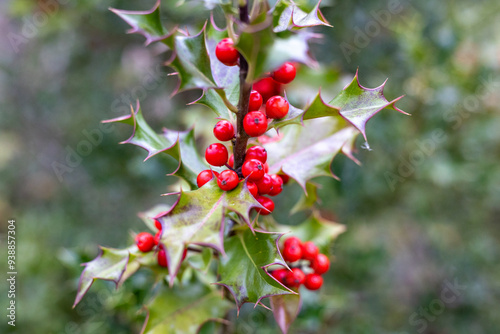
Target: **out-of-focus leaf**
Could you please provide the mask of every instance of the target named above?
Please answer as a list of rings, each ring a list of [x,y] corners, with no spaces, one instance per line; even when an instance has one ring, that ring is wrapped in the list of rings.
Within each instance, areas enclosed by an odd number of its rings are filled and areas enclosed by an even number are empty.
[[[189,265],[193,268],[203,272],[206,272],[210,266],[211,263],[213,258],[213,253],[211,249],[209,248],[202,248],[204,249],[200,253],[192,255],[191,256],[187,258]]]
[[[318,202],[318,198],[317,193],[318,185],[312,182],[307,182],[306,185],[306,191],[301,197],[291,210],[290,213],[292,215],[296,213],[301,211],[306,210],[313,208],[316,203]]]
[[[281,32],[290,29],[295,29],[320,25],[331,26],[324,17],[319,8],[321,0],[317,3],[311,12],[307,13],[303,11],[291,0],[279,0],[276,4],[272,11],[273,17],[274,32]]]
[[[248,227],[243,231],[238,231],[236,235],[226,239],[225,244],[226,255],[220,259],[220,267],[219,272],[221,279],[217,284],[224,286],[231,292],[237,304],[239,310],[242,304],[247,302],[260,303],[262,299],[270,296],[288,294],[293,294],[293,292],[274,279],[267,271],[267,267],[271,265],[278,265],[287,266],[279,252],[277,243],[282,234],[259,231],[252,232]]]
[[[198,173],[207,168],[207,166],[198,153],[196,149],[193,129],[189,131],[175,131],[164,128],[162,134],[156,134],[147,123],[143,116],[138,102],[135,112],[132,110],[131,114],[126,116],[104,121],[102,122],[115,122],[124,123],[133,126],[133,132],[130,138],[122,142],[135,145],[143,148],[149,152],[145,160],[160,153],[168,155],[175,159],[179,162],[178,167],[171,175],[175,175],[182,178],[188,182],[192,188],[196,188],[196,180]]]
[[[146,211],[142,212],[141,211],[138,215],[139,217],[153,232],[157,232],[157,229],[155,225],[155,219],[154,217],[158,216],[162,213],[166,213],[170,210],[171,206],[164,204],[159,204]]]
[[[224,255],[224,244],[223,237],[225,216],[231,212],[235,212],[249,225],[251,224],[249,214],[251,209],[255,207],[263,208],[248,191],[245,183],[241,183],[234,189],[228,192],[221,190],[214,178],[199,189],[187,192],[181,192],[176,203],[169,212],[158,218],[162,225],[161,241],[165,247],[168,263],[168,268],[170,275],[170,284],[172,284],[179,269],[184,249],[190,244],[194,244],[211,247]]]
[[[297,181],[306,192],[306,182],[311,179],[317,176],[333,176],[330,167],[331,162],[334,157],[346,147],[352,146],[354,140],[359,133],[356,129],[350,126],[343,128],[344,125],[337,119],[333,118],[325,118],[316,120],[310,120],[306,122],[304,127],[296,126],[285,127],[282,131],[282,139],[269,142],[264,145],[268,153],[269,173],[276,173],[283,172]],[[350,148],[346,150],[350,152]]]
[[[188,334],[192,333],[196,334],[201,326],[208,321],[221,321],[224,316],[234,305],[222,297],[219,291],[209,288],[209,287],[194,280],[192,280],[174,288],[168,288],[163,285],[160,290],[146,305],[147,316],[141,332],[145,334],[172,334],[183,333]]]
[[[273,314],[275,319],[283,334],[287,333],[290,326],[295,320],[299,313],[302,303],[300,295],[278,295],[270,297],[270,303]]]

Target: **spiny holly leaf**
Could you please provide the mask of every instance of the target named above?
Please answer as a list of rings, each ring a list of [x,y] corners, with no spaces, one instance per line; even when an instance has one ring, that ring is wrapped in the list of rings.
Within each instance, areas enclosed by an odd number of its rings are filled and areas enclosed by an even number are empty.
[[[294,61],[303,63],[309,66],[315,66],[316,62],[309,56],[309,50],[308,41],[313,38],[318,38],[319,35],[308,32],[300,32],[281,37],[277,35],[273,32],[272,19],[268,14],[262,14],[257,22],[245,27],[239,37],[236,47],[245,58],[249,65],[247,81],[250,82],[261,76],[266,72],[272,71],[285,62],[290,61]]]
[[[311,209],[318,201],[318,197],[317,193],[318,185],[312,182],[307,182],[306,185],[306,191],[301,197],[291,210],[290,213],[292,215],[298,212],[305,210]]]
[[[169,212],[158,218],[162,225],[161,241],[165,246],[170,276],[170,283],[172,285],[181,263],[183,250],[190,244],[194,244],[211,247],[224,255],[223,237],[225,216],[231,212],[238,214],[250,226],[250,210],[255,207],[263,208],[255,199],[248,190],[246,183],[241,183],[234,189],[228,192],[221,190],[214,178],[199,189],[187,192],[181,192],[176,203]]]
[[[157,229],[155,225],[155,217],[159,216],[163,213],[164,213],[168,212],[171,208],[171,206],[164,204],[159,204],[146,211],[138,213],[139,218],[147,225],[150,230],[156,233]]]
[[[232,303],[222,298],[220,292],[212,289],[202,284],[194,279],[192,280],[174,288],[174,289],[162,286],[159,292],[146,304],[147,316],[141,332],[145,334],[173,334],[182,333],[184,334],[197,333],[201,326],[208,321],[221,321],[224,316],[232,307]]]
[[[356,129],[350,126],[342,129],[343,125],[336,118],[326,118],[319,120],[310,120],[306,122],[304,127],[287,127],[282,132],[282,139],[269,142],[264,145],[268,153],[269,173],[278,173],[281,171],[288,175],[297,181],[300,186],[306,191],[306,182],[311,179],[317,176],[333,176],[330,167],[331,162],[334,157],[346,147],[352,146],[356,137],[359,133]],[[346,152],[351,152],[349,148]]]
[[[153,131],[144,118],[138,101],[136,111],[132,110],[131,114],[126,116],[104,121],[102,122],[115,122],[124,123],[133,126],[133,132],[130,138],[123,142],[141,147],[148,151],[145,161],[152,157],[160,153],[168,155],[175,159],[179,162],[178,168],[170,175],[175,175],[182,178],[188,182],[192,188],[196,187],[196,180],[198,173],[207,168],[207,166],[198,154],[195,144],[194,130],[183,132],[174,131],[164,128],[163,134],[158,134]]]
[[[360,85],[358,77],[358,71],[357,71],[351,83],[344,88],[342,92],[328,103],[340,109],[340,115],[356,127],[362,134],[366,141],[365,126],[369,119],[370,119],[381,110],[385,108],[391,109],[407,115],[409,114],[396,107],[394,104],[404,96],[401,96],[391,101],[387,101],[383,93],[383,90],[387,80],[378,87],[371,89],[366,88]],[[309,117],[306,113],[304,120]]]
[[[147,11],[133,11],[121,10],[110,8],[110,10],[116,14],[132,27],[127,33],[137,33],[143,35],[146,39],[145,45],[147,45],[153,42],[164,41],[170,38],[169,32],[166,29],[161,22],[160,15],[160,6],[161,0],[158,0],[152,9]]]
[[[257,305],[264,298],[276,295],[290,294],[294,293],[269,275],[267,267],[273,265],[278,265],[287,266],[278,250],[278,241],[282,234],[259,231],[252,231],[248,228],[243,231],[239,231],[236,235],[226,239],[225,243],[226,255],[220,259],[220,268],[219,273],[222,280],[217,283],[229,289],[237,304],[238,312],[243,303],[252,302]]]
[[[275,319],[283,334],[287,333],[291,324],[294,322],[300,311],[302,302],[300,295],[278,295],[270,297],[270,303],[273,314]]]
[[[131,257],[129,249],[117,249],[100,247],[100,254],[93,260],[84,264],[85,268],[81,275],[73,308],[77,305],[92,285],[95,279],[100,279],[112,281],[118,286],[119,283],[131,259]]]
[[[273,23],[275,32],[281,32],[289,29],[309,27],[323,25],[331,27],[324,17],[319,8],[321,0],[317,3],[311,12],[307,13],[303,11],[291,0],[279,0],[273,9]]]

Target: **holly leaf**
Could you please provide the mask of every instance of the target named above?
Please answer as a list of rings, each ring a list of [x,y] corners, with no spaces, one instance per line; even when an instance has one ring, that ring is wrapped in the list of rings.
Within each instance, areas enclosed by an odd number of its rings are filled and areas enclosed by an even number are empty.
[[[176,286],[174,290],[163,285],[158,293],[146,304],[147,316],[144,324],[141,333],[146,334],[170,334],[185,333],[183,334],[197,333],[201,326],[208,321],[221,321],[224,316],[232,307],[232,303],[222,298],[220,292],[212,289],[198,282],[193,279],[178,286]]]
[[[131,257],[129,249],[117,249],[100,247],[100,254],[93,260],[82,265],[86,267],[82,272],[78,286],[77,293],[73,306],[73,308],[78,304],[96,279],[112,281],[118,286],[127,267],[131,260]]]
[[[336,155],[344,150],[350,153],[350,148],[345,150],[345,147],[351,147],[359,131],[350,126],[343,128],[344,125],[335,118],[326,118],[319,120],[310,120],[306,122],[304,127],[288,127],[283,129],[281,139],[264,144],[268,154],[269,173],[277,173],[282,172],[295,179],[300,186],[306,191],[306,182],[311,179],[318,176],[330,176],[335,177],[330,170],[330,166],[331,162]]]
[[[167,155],[178,161],[178,168],[169,175],[175,175],[187,181],[192,188],[196,188],[196,180],[198,173],[208,167],[198,154],[195,143],[194,130],[186,131],[175,131],[164,128],[162,134],[157,134],[147,123],[144,118],[138,101],[136,111],[132,110],[130,115],[104,121],[104,123],[113,123],[115,122],[127,124],[133,126],[133,131],[131,137],[120,144],[132,144],[141,147],[146,150],[148,154],[144,161],[154,156],[161,155]]]
[[[139,218],[143,221],[150,230],[156,233],[158,231],[155,225],[155,223],[156,217],[160,215],[169,211],[171,207],[170,205],[163,204],[159,204],[146,211],[138,213]]]
[[[203,248],[201,252],[202,253],[194,254],[187,258],[189,265],[193,268],[202,272],[207,272],[212,262],[213,257],[213,253],[211,249],[209,248]]]
[[[274,32],[281,32],[290,29],[295,29],[323,25],[331,27],[331,26],[324,17],[319,8],[321,0],[317,3],[313,9],[308,13],[302,10],[291,0],[279,0],[276,4],[272,11],[273,19]]]
[[[199,189],[180,193],[177,200],[171,210],[162,216],[157,218],[162,224],[161,241],[165,247],[168,263],[168,268],[170,275],[170,284],[172,285],[181,263],[183,251],[189,244],[193,244],[210,247],[225,255],[223,236],[226,215],[233,211],[245,222],[250,226],[251,222],[249,216],[251,208],[263,208],[255,199],[248,190],[246,183],[241,183],[234,189],[228,192],[221,190],[214,178]]]
[[[291,324],[294,322],[300,311],[302,302],[300,295],[278,295],[270,297],[270,303],[273,314],[275,319],[283,334],[287,333]]]
[[[318,199],[317,190],[319,186],[316,184],[312,182],[307,182],[306,185],[306,191],[301,197],[291,210],[290,213],[292,215],[296,213],[301,211],[306,210],[313,208],[315,204],[319,201]]]
[[[160,6],[161,0],[158,0],[153,7],[153,8],[147,11],[132,11],[110,8],[110,10],[121,18],[132,27],[127,33],[137,33],[143,35],[146,39],[145,45],[148,45],[154,42],[167,40],[172,36],[162,24],[160,14]],[[166,42],[167,45],[171,43]]]
[[[217,284],[224,286],[231,292],[237,304],[238,313],[241,306],[247,302],[260,303],[262,299],[276,295],[291,294],[295,293],[274,279],[268,272],[266,268],[272,265],[278,265],[287,266],[280,253],[278,247],[278,242],[282,234],[259,231],[252,231],[248,228],[243,231],[239,231],[236,235],[226,239],[225,244],[226,255],[220,259],[220,263],[219,272],[221,279]]]

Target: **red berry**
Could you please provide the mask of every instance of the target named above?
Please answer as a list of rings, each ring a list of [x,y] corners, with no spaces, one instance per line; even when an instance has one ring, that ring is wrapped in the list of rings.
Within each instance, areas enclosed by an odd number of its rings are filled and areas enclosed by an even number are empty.
[[[223,145],[219,143],[215,143],[210,145],[209,145],[207,149],[206,148],[205,157],[206,161],[211,165],[216,166],[222,166],[226,164],[228,159],[228,153],[227,148]]]
[[[284,174],[279,174],[281,175],[277,175],[283,180],[283,184],[287,184],[289,181],[290,177],[288,175]]]
[[[214,171],[209,170],[205,170],[201,172],[200,172],[197,177],[197,184],[199,188],[206,184],[208,182],[213,178],[213,175],[215,175],[215,177],[218,177],[219,173]]]
[[[257,91],[256,90],[252,90],[250,96],[248,111],[255,111],[259,110],[262,105],[263,101],[261,94]]]
[[[218,140],[223,141],[227,141],[231,140],[234,136],[234,129],[233,125],[229,122],[225,120],[220,120],[222,121],[217,122],[213,130],[214,135]]]
[[[268,173],[269,169],[269,166],[267,162],[264,164],[264,169],[265,173]]]
[[[292,237],[294,236],[287,238],[284,243],[284,248],[289,247],[293,244],[295,244],[299,246],[300,247],[302,243],[300,239],[297,237]]]
[[[323,283],[323,279],[320,275],[312,273],[307,275],[306,274],[304,284],[307,289],[312,290],[317,290],[321,287]]]
[[[161,230],[157,232],[154,237],[154,245],[158,245],[160,240],[161,234],[162,233]]]
[[[288,114],[289,109],[289,105],[288,101],[284,98],[280,96],[272,96],[266,103],[266,111],[267,117],[275,119],[280,119],[284,117]]]
[[[302,258],[306,260],[310,260],[310,261],[314,260],[319,253],[319,249],[318,248],[313,242],[309,241],[303,243],[301,247],[302,251]]]
[[[275,207],[274,202],[270,199],[266,197],[262,196],[260,196],[256,198],[257,200],[265,209],[261,209],[261,208],[256,209],[258,213],[259,213],[262,215],[268,215],[272,213]]]
[[[264,174],[263,178],[260,180],[256,182],[258,189],[260,195],[268,194],[271,191],[272,187],[272,178],[268,174]]]
[[[322,274],[328,271],[330,265],[330,261],[326,255],[322,254],[318,254],[312,261],[311,263],[311,267],[315,272],[317,274]]]
[[[239,178],[236,172],[232,170],[225,170],[220,173],[220,174],[217,179],[218,186],[223,190],[225,191],[229,191],[233,189],[237,186],[239,182]]]
[[[257,185],[253,182],[249,182],[248,180],[247,185],[248,189],[252,196],[257,197],[259,195],[259,191]]]
[[[290,62],[286,62],[278,69],[272,73],[272,76],[274,80],[278,82],[283,84],[287,84],[294,80],[294,79],[296,75],[296,70],[295,66],[291,63]]]
[[[253,89],[259,92],[261,95],[264,103],[272,96],[279,95],[281,92],[281,85],[270,77],[266,77],[258,81],[253,84]]]
[[[157,261],[160,266],[164,267],[168,267],[168,263],[165,250],[162,248],[159,249],[157,256]]]
[[[283,248],[282,255],[285,261],[290,262],[294,262],[300,260],[302,257],[302,252],[301,245],[297,243],[292,243]]]
[[[234,166],[234,155],[232,154],[229,156],[228,165],[233,168]]]
[[[277,281],[283,284],[285,281],[286,274],[290,272],[286,269],[282,268],[280,269],[274,270],[271,274]]]
[[[251,181],[255,182],[261,180],[265,173],[263,163],[260,161],[255,159],[251,159],[244,162],[242,168],[242,173],[245,178],[248,177],[248,180]]]
[[[239,54],[238,50],[234,46],[234,42],[229,38],[225,38],[220,41],[217,45],[215,51],[217,59],[225,65],[228,66],[233,66],[237,65],[239,58]]]
[[[155,219],[154,224],[155,222],[155,227],[159,230],[161,231],[162,230],[162,226],[160,221]]]
[[[252,111],[247,114],[244,118],[243,122],[243,126],[246,133],[251,137],[257,137],[263,134],[267,131],[268,122],[266,116],[262,113],[258,111]]]
[[[141,252],[147,252],[151,251],[154,246],[154,238],[150,233],[144,232],[140,232],[135,238],[135,242],[138,248]]]
[[[283,182],[281,178],[277,175],[271,175],[272,183],[272,188],[270,192],[269,193],[270,196],[275,196],[282,192],[283,188]]]
[[[262,163],[266,163],[267,159],[267,152],[265,148],[261,146],[253,146],[248,149],[245,156],[245,160],[254,159],[256,159],[262,162]]]
[[[301,269],[297,268],[293,268],[292,271],[287,272],[287,274],[285,277],[285,282],[288,287],[298,287],[304,283],[305,281],[305,275]]]

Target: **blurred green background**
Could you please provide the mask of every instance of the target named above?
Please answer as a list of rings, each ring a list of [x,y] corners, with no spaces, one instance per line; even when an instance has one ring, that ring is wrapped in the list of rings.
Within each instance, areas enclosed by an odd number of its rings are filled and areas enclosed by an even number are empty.
[[[323,1],[323,14],[335,27],[315,29],[325,37],[311,48],[323,67],[315,71],[302,68],[299,76],[310,83],[307,88],[298,83],[290,86],[289,95],[296,105],[305,103],[321,86],[327,102],[348,82],[359,67],[361,85],[373,88],[389,78],[385,92],[388,99],[406,94],[399,106],[412,114],[410,118],[386,109],[369,122],[367,132],[371,151],[362,148],[361,138],[357,144],[361,168],[342,156],[331,166],[342,182],[319,177],[322,214],[346,225],[348,229],[332,247],[336,260],[320,293],[306,294],[304,307],[291,333],[497,333],[500,329],[500,158],[500,1]],[[1,256],[5,260],[7,219],[16,218],[18,249],[17,333],[138,333],[144,317],[139,306],[152,281],[147,272],[141,271],[118,292],[109,283],[97,282],[76,310],[71,309],[81,268],[78,264],[97,256],[97,245],[124,247],[131,242],[128,231],[145,229],[136,214],[164,200],[158,196],[174,188],[175,179],[164,176],[174,168],[154,160],[143,163],[145,152],[131,146],[117,144],[131,133],[126,127],[101,128],[100,120],[127,114],[129,99],[140,98],[146,118],[156,128],[186,129],[195,123],[201,147],[215,120],[208,109],[184,106],[199,94],[194,91],[169,97],[178,79],[165,76],[170,70],[158,66],[165,57],[156,45],[144,49],[142,36],[123,34],[128,27],[109,11],[108,7],[136,10],[150,9],[155,0],[56,1],[8,0],[0,2],[0,210]],[[174,1],[162,1],[165,25],[182,24],[194,32],[209,13],[200,2],[189,1],[177,8]],[[231,333],[277,333],[277,328],[270,313],[246,304]],[[300,196],[299,186],[291,185],[286,195],[279,195],[277,206],[284,210],[274,216],[281,223],[296,224],[307,216],[303,212],[290,217],[286,212]],[[0,301],[3,309],[7,303],[4,279]],[[2,316],[0,332],[11,330]],[[78,160],[71,152],[75,149],[83,153]],[[157,83],[145,90],[144,81]],[[308,7],[314,1],[297,1]],[[3,273],[6,260],[0,261]]]

